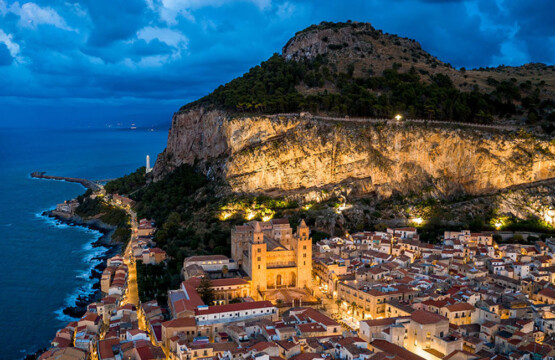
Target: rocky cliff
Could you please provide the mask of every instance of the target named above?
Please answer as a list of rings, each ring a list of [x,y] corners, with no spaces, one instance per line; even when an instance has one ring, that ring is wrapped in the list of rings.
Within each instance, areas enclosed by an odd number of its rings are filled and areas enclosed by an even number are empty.
[[[394,124],[319,119],[309,115],[234,117],[220,111],[208,111],[200,108],[174,114],[166,150],[159,156],[154,169],[155,179],[159,179],[181,164],[196,164],[208,177],[226,182],[234,193],[263,193],[297,198],[302,201],[325,201],[327,194],[340,192],[356,196],[371,193],[386,197],[394,193],[430,195],[441,199],[462,193],[476,195],[488,193],[511,186],[555,177],[555,142],[538,139],[524,133],[511,132],[445,125],[400,123]]]

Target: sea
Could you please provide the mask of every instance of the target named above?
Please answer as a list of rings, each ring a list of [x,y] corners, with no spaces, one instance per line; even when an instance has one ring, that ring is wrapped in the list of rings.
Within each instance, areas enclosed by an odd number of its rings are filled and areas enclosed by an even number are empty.
[[[94,248],[90,245],[102,235],[98,232],[81,227],[62,224],[41,214],[45,211],[51,209],[58,203],[71,199],[85,191],[81,185],[61,181],[32,179],[29,174],[34,171],[43,171],[52,175],[88,178],[95,180],[116,178],[131,172],[144,165],[148,154],[152,163],[167,144],[167,130],[95,129],[78,129],[0,128],[0,310],[0,359],[19,359],[42,348],[48,347],[57,330],[74,320],[61,312],[66,306],[73,306],[78,295],[90,293],[93,281],[89,278],[90,270],[99,263],[95,258],[107,249],[100,247]]]

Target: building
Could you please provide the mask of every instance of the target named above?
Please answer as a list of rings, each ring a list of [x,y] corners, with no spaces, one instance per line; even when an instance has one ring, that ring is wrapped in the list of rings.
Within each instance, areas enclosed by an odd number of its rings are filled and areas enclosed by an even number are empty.
[[[196,336],[201,334],[197,334],[197,327],[194,318],[179,318],[171,320],[162,323],[162,344],[167,350],[169,346],[169,339],[176,335],[180,333],[184,335],[185,338],[192,340]]]
[[[249,302],[211,306],[198,306],[195,312],[195,318],[197,326],[203,327],[203,335],[209,335],[213,336],[222,330],[226,324],[241,321],[249,321],[259,319],[267,319],[275,321],[278,317],[278,309],[268,301],[256,301],[254,302]]]
[[[410,321],[406,326],[407,332],[404,347],[410,351],[429,360],[434,360],[441,359],[455,350],[462,350],[463,346],[462,339],[450,335],[449,330],[449,320],[441,315],[423,310],[417,310],[411,314]]]
[[[259,297],[259,293],[267,290],[285,288],[309,288],[311,283],[312,257],[312,240],[309,235],[309,229],[303,219],[294,235],[287,219],[275,219],[268,222],[259,222],[255,221],[232,229],[231,239],[232,257],[243,269],[251,279],[251,296]]]
[[[223,255],[205,255],[201,256],[194,256],[188,257],[184,259],[183,270],[190,266],[199,266],[205,271],[209,272],[214,271],[223,271],[224,267],[228,270],[234,270],[238,269],[237,263],[227,257]]]

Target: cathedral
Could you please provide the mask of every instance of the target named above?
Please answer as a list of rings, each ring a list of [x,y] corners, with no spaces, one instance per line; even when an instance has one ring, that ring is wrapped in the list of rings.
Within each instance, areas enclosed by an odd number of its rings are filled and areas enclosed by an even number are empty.
[[[232,257],[251,278],[251,294],[259,294],[268,290],[288,288],[309,288],[311,280],[312,260],[312,240],[309,235],[309,229],[303,219],[294,235],[288,219],[275,219],[267,222],[253,221],[232,229],[231,239]]]

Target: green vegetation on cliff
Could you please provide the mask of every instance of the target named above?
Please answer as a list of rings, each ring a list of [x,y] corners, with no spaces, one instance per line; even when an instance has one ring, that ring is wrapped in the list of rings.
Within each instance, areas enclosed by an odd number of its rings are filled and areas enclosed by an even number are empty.
[[[246,112],[279,113],[307,111],[317,114],[345,115],[365,117],[380,117],[391,118],[397,113],[403,113],[406,117],[479,123],[491,123],[494,117],[527,116],[531,124],[546,118],[552,126],[555,120],[552,110],[554,106],[553,100],[540,101],[538,88],[531,93],[525,85],[518,86],[514,80],[498,81],[492,78],[488,83],[495,89],[489,93],[480,92],[477,88],[469,92],[462,91],[455,87],[449,76],[440,73],[429,76],[429,81],[424,81],[418,71],[413,67],[402,71],[399,63],[393,63],[392,68],[385,70],[380,76],[355,77],[352,68],[344,72],[337,72],[333,63],[329,63],[326,56],[319,55],[312,60],[288,61],[276,54],[270,59],[251,69],[241,77],[219,87],[212,93],[194,102],[183,106],[181,111],[200,106],[220,108],[230,112]],[[298,86],[312,88],[318,91],[307,95],[300,94]]]
[[[136,171],[132,173],[108,182],[104,187],[105,191],[112,194],[116,193],[121,195],[126,194],[130,194],[146,185],[146,180],[145,167],[139,167]]]
[[[132,195],[132,199],[138,202],[136,209],[139,218],[145,217],[154,219],[158,225],[165,222],[171,212],[177,212],[183,214],[187,211],[192,201],[190,197],[196,190],[206,184],[207,180],[204,176],[194,171],[192,167],[188,165],[182,165],[162,180],[151,184]]]
[[[76,214],[84,219],[97,218],[104,223],[116,227],[116,228],[112,236],[112,241],[120,242],[126,245],[131,235],[131,230],[129,220],[129,215],[123,210],[112,206],[108,204],[99,197],[93,198],[87,197],[81,199],[80,204],[76,209]]]

